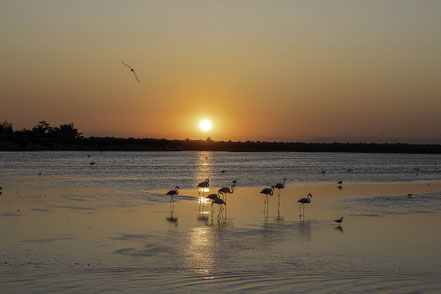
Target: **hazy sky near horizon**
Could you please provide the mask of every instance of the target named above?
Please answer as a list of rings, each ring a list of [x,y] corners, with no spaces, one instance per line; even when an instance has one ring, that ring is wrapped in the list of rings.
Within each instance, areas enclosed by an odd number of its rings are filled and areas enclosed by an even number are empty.
[[[12,122],[15,129],[30,128],[38,121],[45,120],[53,125],[74,122],[85,135],[103,135],[129,137],[202,138],[209,136],[216,140],[350,141],[441,143],[441,1],[281,1],[119,1],[113,0],[91,1],[33,1],[1,0],[0,5],[1,62],[0,67],[0,119]],[[201,118],[211,119],[214,128],[205,134],[196,126]],[[137,83],[128,69],[121,64],[122,60],[133,66],[142,82]]]

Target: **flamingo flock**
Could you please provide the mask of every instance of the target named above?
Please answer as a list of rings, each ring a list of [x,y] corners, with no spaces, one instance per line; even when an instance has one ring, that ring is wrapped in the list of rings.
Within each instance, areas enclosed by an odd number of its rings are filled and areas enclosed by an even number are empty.
[[[207,177],[204,181],[200,182],[197,186],[199,192],[200,202],[200,213],[202,204],[202,211],[205,211],[204,208],[206,201],[211,203],[211,213],[212,219],[214,214],[214,204],[218,205],[218,220],[226,217],[227,196],[234,193],[237,180],[232,181],[230,186],[225,186],[217,190],[217,193],[210,194],[204,197],[205,190],[206,192],[210,186],[210,181]],[[278,219],[280,219],[280,205],[281,191],[285,188],[287,179],[283,177],[282,181],[260,191],[260,194],[264,194],[264,214],[267,219],[269,211],[268,207],[269,197],[274,195],[274,190],[278,189]],[[177,186],[172,190],[168,191],[166,195],[170,196],[170,219],[176,219],[175,222],[177,222],[177,218],[173,218],[174,206],[174,197],[179,194],[179,186]],[[299,210],[301,220],[305,213],[305,205],[311,204],[313,195],[309,193],[306,197],[300,199],[296,202],[300,203]],[[343,220],[343,216],[339,219],[333,220],[340,226]],[[225,217],[223,214],[225,210]],[[203,212],[207,214],[209,212]]]

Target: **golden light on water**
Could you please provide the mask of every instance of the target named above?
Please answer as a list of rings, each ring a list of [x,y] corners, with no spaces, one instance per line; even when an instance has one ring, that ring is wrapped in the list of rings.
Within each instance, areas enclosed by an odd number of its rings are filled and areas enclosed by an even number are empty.
[[[200,129],[204,131],[208,131],[212,128],[212,124],[210,120],[206,119],[204,119],[200,121],[199,124]]]
[[[202,204],[210,203],[211,201],[210,199],[203,197],[199,197],[198,201],[201,205]]]

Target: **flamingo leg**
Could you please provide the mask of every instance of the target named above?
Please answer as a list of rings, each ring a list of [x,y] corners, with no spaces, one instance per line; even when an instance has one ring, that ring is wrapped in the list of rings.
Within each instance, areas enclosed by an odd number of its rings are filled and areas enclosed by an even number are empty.
[[[278,195],[278,205],[280,205],[280,190],[279,188]]]
[[[268,216],[268,195],[266,195],[266,213]]]

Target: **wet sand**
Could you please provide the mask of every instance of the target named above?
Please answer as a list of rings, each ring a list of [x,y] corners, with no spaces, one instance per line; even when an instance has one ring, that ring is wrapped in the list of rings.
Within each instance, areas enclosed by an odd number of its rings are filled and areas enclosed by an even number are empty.
[[[437,205],[441,194],[441,182],[415,182],[411,183],[343,183],[340,190],[336,184],[313,184],[291,185],[282,191],[279,208],[277,192],[269,197],[268,210],[264,209],[264,195],[259,193],[262,188],[238,188],[233,195],[228,196],[226,208],[220,216],[216,205],[212,215],[209,203],[200,204],[197,190],[181,190],[172,207],[163,191],[147,191],[141,196],[118,190],[9,190],[5,186],[0,200],[0,233],[2,237],[0,248],[0,280],[3,293],[44,292],[141,292],[152,291],[175,292],[197,292],[208,291],[225,292],[249,290],[259,292],[378,292],[441,292],[441,238],[438,233],[441,215]],[[306,205],[304,217],[300,217],[298,200],[309,193],[313,194],[312,203]],[[332,220],[342,216],[346,217],[340,227]]]

